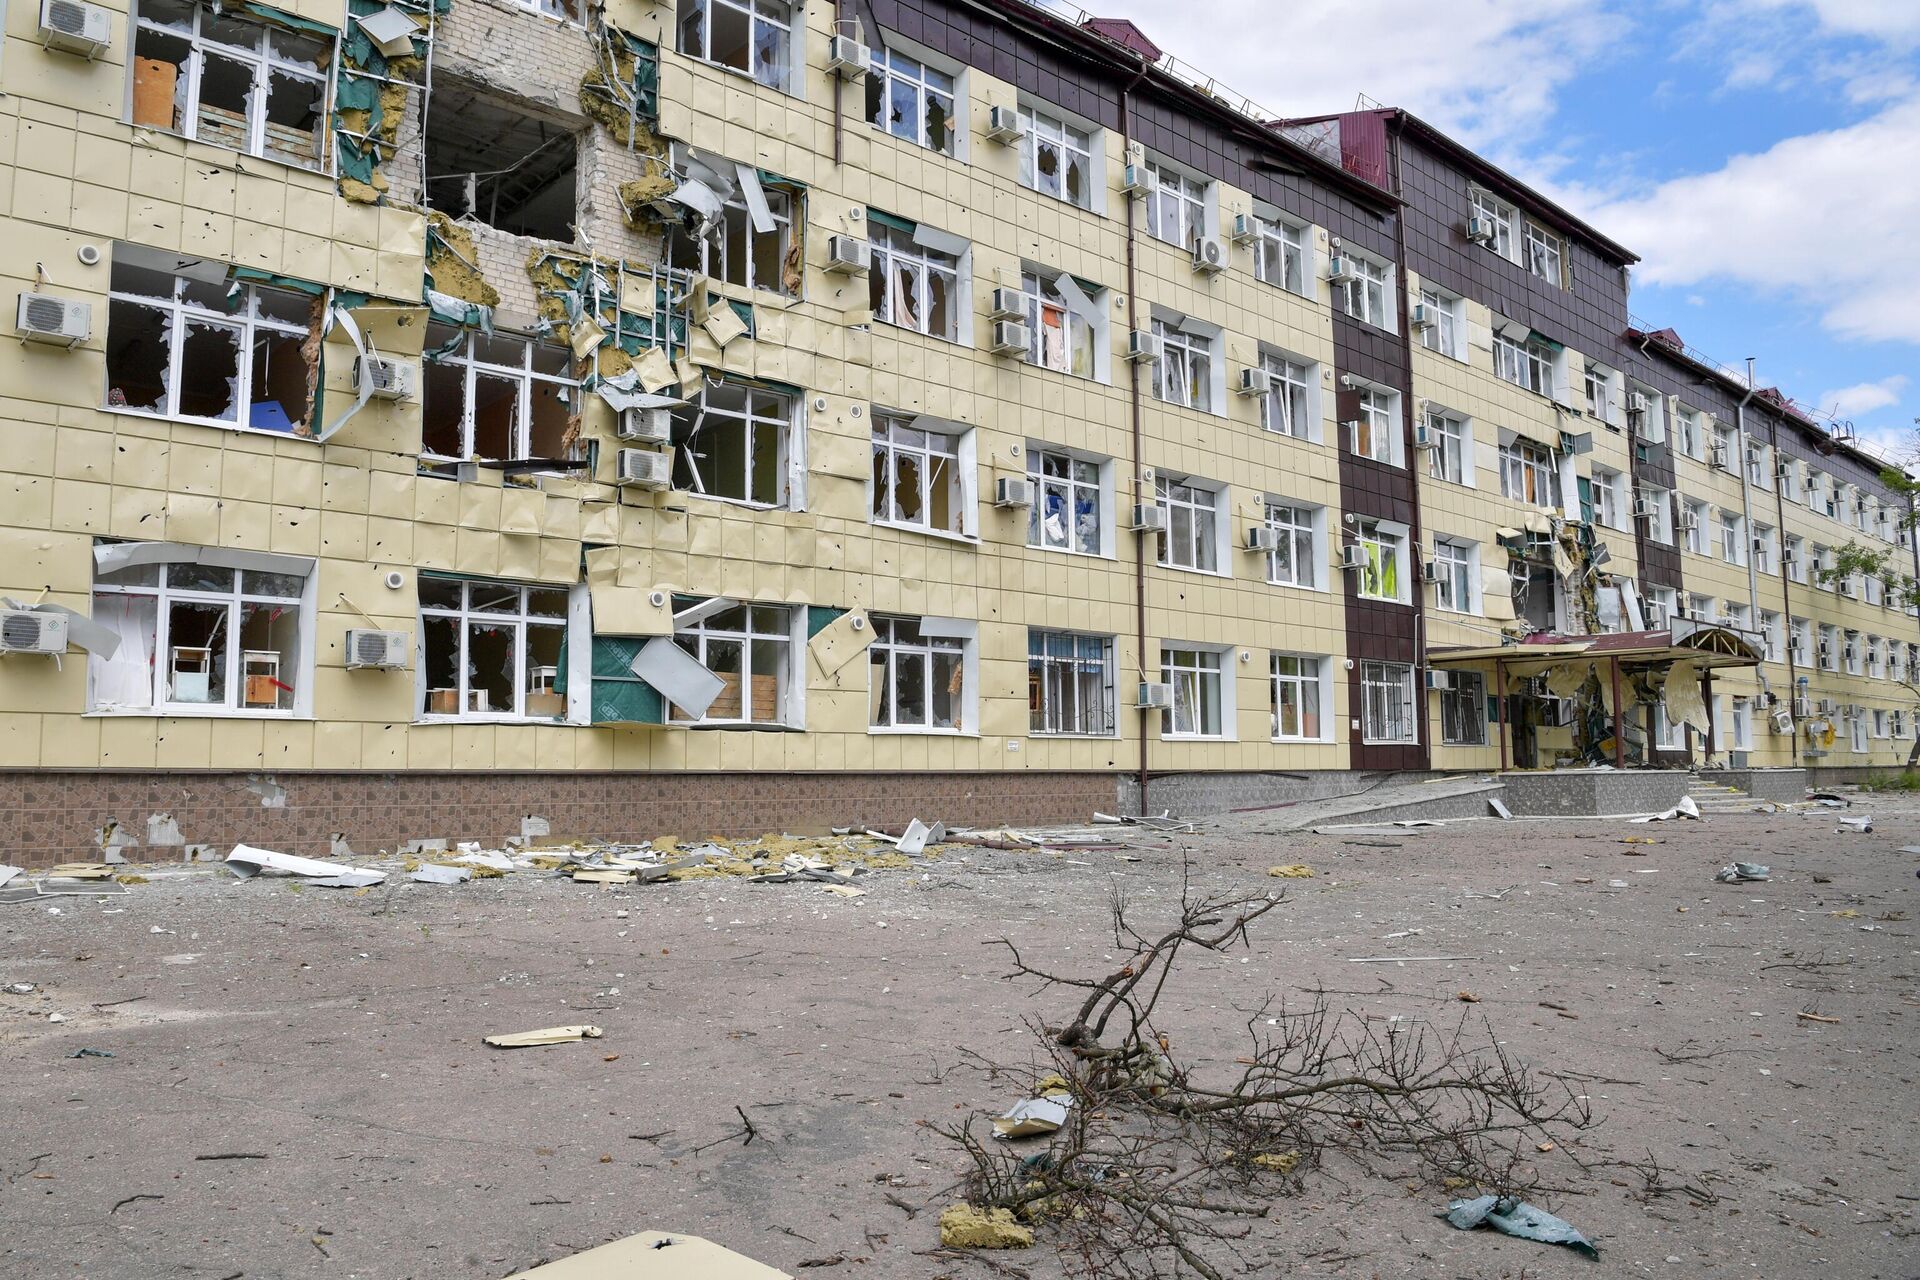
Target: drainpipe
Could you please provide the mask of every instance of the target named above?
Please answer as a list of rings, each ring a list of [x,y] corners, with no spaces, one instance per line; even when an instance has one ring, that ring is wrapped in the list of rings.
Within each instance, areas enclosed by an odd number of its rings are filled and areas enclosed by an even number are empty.
[[[1139,505],[1152,500],[1145,492],[1142,480],[1143,429],[1143,407],[1140,380],[1140,362],[1128,360],[1134,503]],[[1138,328],[1137,267],[1137,229],[1132,196],[1125,196],[1125,259],[1128,326],[1130,333]],[[1146,536],[1135,534],[1135,574],[1137,662],[1143,679],[1146,675],[1147,620],[1145,559]],[[1151,712],[1139,713],[1138,807],[1141,817],[1148,814],[1149,759],[1149,724],[1155,719]],[[1119,98],[1120,133],[1124,158],[1130,148],[1132,93],[1150,67],[1143,58],[1133,79],[1122,87]]]
[[[1791,629],[1792,623],[1791,579],[1785,570],[1784,551],[1787,525],[1784,498],[1777,474],[1781,459],[1779,421],[1776,416],[1768,421],[1769,441],[1774,457],[1776,472],[1772,482],[1776,503],[1776,522],[1782,540],[1781,587],[1783,606],[1783,625],[1787,628],[1785,652],[1789,673],[1787,708],[1793,727],[1791,738],[1795,762],[1801,761],[1801,750],[1797,719],[1793,716],[1792,701],[1799,688]]]
[[[1749,447],[1745,423],[1745,408],[1755,395],[1754,378],[1754,358],[1747,359],[1748,390],[1736,407],[1736,427],[1739,438],[1739,471],[1744,517],[1749,544],[1745,551],[1749,585],[1749,620],[1754,626],[1759,626],[1757,567],[1753,553],[1754,526],[1751,496]],[[1785,531],[1779,530],[1777,534],[1782,537]]]
[[[1410,314],[1405,292],[1408,276],[1404,205],[1394,211],[1400,358],[1402,380],[1403,456],[1407,462],[1410,490],[1408,518],[1414,617],[1414,662],[1416,687],[1427,767],[1432,769],[1431,726],[1426,717],[1427,699],[1425,688],[1425,594],[1417,567],[1422,557],[1422,532],[1419,465],[1424,457],[1415,446],[1413,366]],[[1393,116],[1387,138],[1391,194],[1400,197],[1400,116]]]

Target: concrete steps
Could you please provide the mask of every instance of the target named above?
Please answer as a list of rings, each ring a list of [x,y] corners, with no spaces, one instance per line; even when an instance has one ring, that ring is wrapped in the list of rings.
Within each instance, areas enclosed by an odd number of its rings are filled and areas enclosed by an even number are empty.
[[[1750,794],[1730,785],[1695,777],[1688,782],[1688,793],[1693,799],[1703,815],[1713,813],[1750,813],[1755,802]]]

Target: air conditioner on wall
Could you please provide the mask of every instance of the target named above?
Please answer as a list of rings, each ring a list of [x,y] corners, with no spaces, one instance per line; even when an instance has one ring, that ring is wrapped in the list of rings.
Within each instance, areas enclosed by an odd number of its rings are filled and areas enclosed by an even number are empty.
[[[1124,167],[1121,186],[1123,194],[1130,196],[1143,196],[1151,190],[1152,180],[1144,165],[1139,163],[1129,163]]]
[[[34,610],[0,609],[0,654],[16,653],[58,655],[68,651],[68,619],[64,614]]]
[[[1447,691],[1453,688],[1452,672],[1443,670],[1427,669],[1426,674],[1425,687],[1431,690]]]
[[[1259,525],[1249,527],[1246,531],[1245,547],[1248,551],[1262,553],[1272,552],[1280,546],[1279,531],[1269,526]]]
[[[871,59],[870,51],[851,35],[835,34],[830,41],[828,61],[828,71],[844,80],[862,79],[867,73]]]
[[[1006,508],[1034,506],[1036,498],[1036,488],[1033,480],[1023,477],[998,477],[995,483],[994,506]]]
[[[990,107],[986,136],[992,141],[1005,144],[1017,141],[1024,135],[1018,111],[1014,108],[1003,106]]]
[[[1346,570],[1359,570],[1367,568],[1370,562],[1367,548],[1359,544],[1348,544],[1341,547],[1341,567]]]
[[[1163,342],[1159,336],[1148,330],[1134,330],[1129,332],[1126,353],[1126,358],[1130,361],[1144,361],[1157,360],[1162,356]]]
[[[18,297],[16,328],[23,339],[65,346],[71,348],[86,340],[90,335],[91,308],[89,302],[67,299],[47,294],[23,292]]]
[[[1167,509],[1156,504],[1143,504],[1134,504],[1132,509],[1130,527],[1134,532],[1151,533],[1165,532],[1169,525],[1169,514]]]
[[[1470,242],[1489,245],[1495,242],[1497,235],[1497,227],[1491,219],[1477,217],[1469,220],[1465,233]]]
[[[1226,269],[1229,262],[1227,243],[1218,237],[1202,236],[1193,245],[1193,266],[1195,270],[1204,274],[1215,274]]]
[[[826,270],[840,274],[863,274],[868,271],[870,262],[870,250],[867,241],[852,236],[835,234],[829,238]]]
[[[1420,580],[1424,583],[1436,583],[1442,580],[1442,570],[1438,560],[1420,560],[1419,565]]]
[[[1164,682],[1141,682],[1138,687],[1135,707],[1141,709],[1167,709],[1173,706],[1173,684]]]
[[[1410,310],[1410,325],[1417,330],[1424,330],[1434,327],[1438,322],[1438,316],[1437,309],[1425,303],[1417,303]]]
[[[991,292],[989,309],[992,319],[1024,319],[1028,313],[1028,296],[1018,290],[999,286]]]
[[[39,19],[39,36],[43,47],[81,54],[91,59],[110,48],[112,35],[112,18],[105,8],[76,0],[42,0]]]
[[[410,636],[406,631],[379,630],[360,628],[349,628],[345,637],[345,665],[347,669],[394,669],[407,667]]]
[[[1269,370],[1255,367],[1247,367],[1240,370],[1237,389],[1240,394],[1251,396],[1264,396],[1270,393],[1273,387],[1273,375]]]
[[[1029,351],[1031,343],[1029,326],[1023,322],[1012,320],[1002,320],[992,323],[991,350],[994,355],[1024,354]]]
[[[622,449],[617,452],[617,472],[616,481],[620,486],[656,490],[666,489],[670,484],[673,453],[633,449]]]
[[[1235,213],[1231,226],[1231,237],[1235,243],[1246,244],[1258,237],[1258,219],[1247,212]]]
[[[1358,279],[1358,272],[1353,260],[1343,256],[1335,256],[1330,259],[1328,277],[1330,282],[1337,285]]]
[[[665,443],[670,440],[672,427],[672,412],[664,407],[630,407],[621,412],[618,421],[617,435],[621,440],[649,443]]]
[[[356,388],[365,390],[371,398],[397,400],[409,398],[414,394],[415,372],[413,367],[394,360],[375,357],[366,357],[356,360],[355,371]]]

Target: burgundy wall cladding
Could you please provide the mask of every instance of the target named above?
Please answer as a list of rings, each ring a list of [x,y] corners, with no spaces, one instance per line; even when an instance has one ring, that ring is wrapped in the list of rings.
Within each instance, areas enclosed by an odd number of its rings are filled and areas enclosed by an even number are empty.
[[[528,813],[548,818],[554,836],[637,840],[666,835],[747,837],[771,832],[822,833],[832,826],[898,825],[914,817],[956,825],[1017,825],[1088,821],[1094,810],[1113,811],[1117,774],[1099,772],[826,774],[474,773],[394,774],[291,772],[264,774],[206,772],[0,771],[0,861],[30,867],[97,858],[93,832],[112,818],[144,845],[149,814],[171,813],[187,842],[210,844],[223,855],[239,842],[307,856],[326,856],[330,834],[342,831],[358,854],[394,849],[410,838],[472,839],[497,848]],[[284,807],[267,807],[248,783],[270,778],[284,793]],[[133,862],[179,859],[179,848],[142,849],[128,855]]]

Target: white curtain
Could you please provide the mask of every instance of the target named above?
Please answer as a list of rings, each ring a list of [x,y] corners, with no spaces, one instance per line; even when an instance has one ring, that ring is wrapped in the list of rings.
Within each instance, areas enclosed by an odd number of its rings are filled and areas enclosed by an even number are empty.
[[[112,658],[92,657],[93,703],[94,708],[147,708],[152,706],[154,678],[152,666],[157,624],[157,598],[112,592],[96,593],[93,620],[116,631],[121,643]]]

